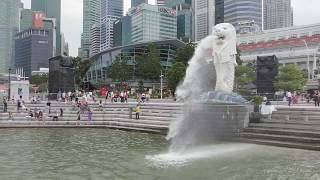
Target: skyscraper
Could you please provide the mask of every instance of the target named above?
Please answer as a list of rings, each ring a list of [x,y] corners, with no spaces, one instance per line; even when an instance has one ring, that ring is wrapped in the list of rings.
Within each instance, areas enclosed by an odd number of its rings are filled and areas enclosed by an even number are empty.
[[[94,24],[100,22],[101,4],[101,0],[83,0],[83,31],[81,43],[81,49],[83,57],[81,58],[89,58],[90,50],[90,45],[91,45],[90,41],[91,29]]]
[[[148,3],[148,0],[131,0],[131,7],[135,7],[143,3]]]
[[[41,68],[49,68],[48,59],[53,56],[53,33],[52,29],[46,29],[30,28],[20,32],[16,34],[15,39],[16,43],[15,44],[15,66],[18,68],[23,68],[25,73],[26,77],[31,77],[31,71],[37,71]]]
[[[176,10],[177,14],[177,38],[186,41],[188,41],[192,39],[192,17],[191,0],[166,0],[166,6],[172,8]]]
[[[32,10],[30,9],[21,9],[20,12],[20,24],[19,31],[23,31],[32,27]]]
[[[34,11],[40,11],[44,13],[47,18],[55,18],[56,20],[56,55],[60,55],[62,54],[61,51],[61,0],[31,0],[31,10]]]
[[[14,62],[14,35],[18,32],[19,28],[19,8],[21,7],[20,0],[0,0],[0,73],[8,73],[9,66],[13,68]]]
[[[243,22],[252,22],[256,24],[261,30],[262,28],[262,0],[225,0],[224,3],[224,22],[230,23],[233,24],[238,30],[238,23],[243,24]]]
[[[215,0],[215,24],[223,23],[224,21],[224,0]]]
[[[215,23],[215,0],[196,0],[192,1],[193,13],[193,40],[195,41],[199,41],[203,38],[210,34]]]
[[[177,36],[177,24],[176,11],[170,8],[147,4],[144,4],[138,7],[130,9],[129,13],[132,17],[131,32],[131,39],[133,43],[153,41],[163,40],[170,39],[175,39]]]
[[[100,23],[98,23],[94,24],[91,28],[90,39],[90,56],[92,56],[99,53],[100,51]]]
[[[122,18],[116,21],[115,20],[114,27],[114,41],[113,45],[116,46],[123,46],[127,45],[131,43],[131,32],[132,28],[131,27],[132,21],[132,17],[130,16],[123,16]]]
[[[115,0],[101,0],[101,18],[100,22],[101,24],[100,49],[102,51],[112,47],[113,45],[113,26],[115,21],[122,17],[123,13],[123,1]]]
[[[293,12],[291,4],[291,0],[264,0],[264,28],[265,30],[269,29],[273,29],[287,27],[293,26]]]

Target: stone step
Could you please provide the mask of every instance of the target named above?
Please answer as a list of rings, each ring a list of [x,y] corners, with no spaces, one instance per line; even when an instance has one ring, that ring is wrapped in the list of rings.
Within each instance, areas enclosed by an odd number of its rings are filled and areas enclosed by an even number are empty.
[[[278,120],[303,120],[301,121],[305,120],[316,121],[320,121],[320,116],[316,116],[300,115],[302,116],[298,115],[273,115],[272,114],[271,119]]]
[[[22,126],[29,125],[39,125],[43,124],[52,125],[69,125],[84,124],[99,125],[103,125],[122,126],[127,127],[144,128],[162,130],[167,130],[169,125],[147,124],[140,122],[131,122],[111,121],[93,121],[89,123],[90,122],[84,121],[44,121],[46,122],[40,121],[0,121],[0,126],[19,125],[24,125]]]
[[[100,120],[105,120],[118,118],[122,118],[129,119],[129,114],[93,114],[92,119],[95,120],[95,119]],[[140,114],[140,119],[144,120],[155,121],[170,122],[178,119],[176,118],[178,117],[170,117],[152,116],[145,116],[143,113],[141,116]],[[14,120],[25,119],[30,119],[27,113],[23,113],[25,114],[14,114],[12,119]],[[76,113],[72,114],[65,114],[64,113],[63,118],[68,119],[74,119],[74,121],[78,117]],[[4,115],[6,116],[0,116],[0,120],[6,120],[8,119],[8,115]],[[46,119],[52,119],[52,117],[49,118],[48,116],[49,115],[45,113],[44,116]],[[81,114],[81,118],[82,117],[88,118],[86,114]],[[132,114],[132,118],[134,119],[135,118],[135,114]],[[51,115],[53,115],[52,113]]]
[[[320,108],[318,107],[291,107],[293,108],[285,107],[277,107],[276,109],[279,111],[296,111],[311,112],[315,112],[320,111]]]
[[[238,140],[248,143],[250,143],[264,145],[268,145],[280,147],[293,148],[302,149],[311,150],[320,151],[320,144],[301,143],[289,142],[279,141],[273,140],[259,139],[251,138],[253,139],[247,138],[241,138]]]
[[[120,118],[125,119],[129,119],[129,115],[93,115],[92,118],[94,120],[110,120]],[[170,122],[176,120],[176,118],[161,117],[145,116],[141,116],[140,114],[140,119],[145,120],[153,121],[166,122]],[[17,114],[19,115],[14,115],[12,119],[14,120],[18,120],[31,119],[28,115],[29,114],[22,115],[24,114]],[[78,116],[76,115],[78,114],[64,114],[64,116],[62,117],[58,116],[58,118],[63,119],[67,119],[76,120]],[[0,120],[8,120],[9,117],[7,116],[2,116],[4,117],[0,117]],[[45,113],[43,117],[47,119],[52,119],[52,116],[50,117],[46,114]],[[87,115],[85,114],[81,114],[81,118],[87,118]],[[135,119],[135,115],[132,115],[132,119]]]
[[[162,134],[166,134],[167,132],[166,130],[162,130],[146,128],[131,127],[127,126],[108,125],[88,125],[84,123],[85,124],[77,125],[79,124],[67,125],[53,125],[35,124],[31,125],[15,124],[10,124],[6,125],[0,124],[0,129],[3,128],[105,128],[122,130],[129,131],[134,131],[151,133]]]
[[[241,133],[241,136],[246,138],[255,139],[260,139],[271,140],[288,142],[303,143],[309,143],[316,144],[320,145],[320,138],[305,137],[289,135],[282,135],[270,134],[254,133],[244,132],[246,133]]]
[[[314,115],[312,116],[320,115],[320,110],[319,112],[317,111],[274,111],[272,115]]]
[[[251,123],[250,122],[249,127],[266,128],[272,128],[289,129],[300,130],[304,130],[319,131],[320,133],[320,126],[318,125],[307,125],[291,124],[286,124],[270,123]]]
[[[275,119],[271,118],[273,119],[261,119],[260,121],[264,123],[270,123],[287,124],[293,124],[310,125],[320,125],[320,121],[311,119],[307,120],[301,120],[303,119],[295,120],[291,119],[287,120],[281,119]]]
[[[274,128],[257,128],[249,127],[244,130],[245,133],[254,133],[267,134],[284,135],[293,136],[310,137],[320,138],[320,131],[314,131],[298,130]]]

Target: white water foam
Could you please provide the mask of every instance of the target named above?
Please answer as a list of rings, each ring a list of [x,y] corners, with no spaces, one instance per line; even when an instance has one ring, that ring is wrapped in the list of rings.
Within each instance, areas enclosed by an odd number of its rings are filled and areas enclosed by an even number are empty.
[[[174,152],[169,152],[164,154],[152,155],[148,155],[146,156],[146,160],[153,166],[160,168],[179,167],[183,166],[187,166],[189,164],[194,161],[211,158],[231,155],[236,154],[237,154],[241,151],[246,151],[256,146],[251,144],[235,143],[231,143],[229,144],[219,144],[207,146],[201,146],[189,149],[184,152],[180,153]]]

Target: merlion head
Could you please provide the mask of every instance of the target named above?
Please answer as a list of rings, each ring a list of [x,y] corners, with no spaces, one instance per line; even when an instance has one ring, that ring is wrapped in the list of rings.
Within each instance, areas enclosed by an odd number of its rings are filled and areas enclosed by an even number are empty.
[[[217,25],[213,27],[212,35],[215,36],[216,40],[217,43],[222,44],[233,41],[237,40],[236,39],[236,30],[232,24],[226,23],[220,23],[222,24],[217,24]]]

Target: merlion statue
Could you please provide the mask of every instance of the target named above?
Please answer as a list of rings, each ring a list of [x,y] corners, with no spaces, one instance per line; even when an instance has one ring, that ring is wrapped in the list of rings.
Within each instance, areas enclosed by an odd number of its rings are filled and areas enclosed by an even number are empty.
[[[234,80],[234,74],[236,62],[236,31],[232,24],[226,23],[222,23],[215,26],[213,30],[212,34],[200,41],[195,51],[193,58],[188,62],[189,66],[188,66],[184,80],[180,86],[178,86],[176,93],[178,99],[183,99],[198,98],[201,94],[206,93],[210,91],[217,91],[225,93],[232,93]]]

